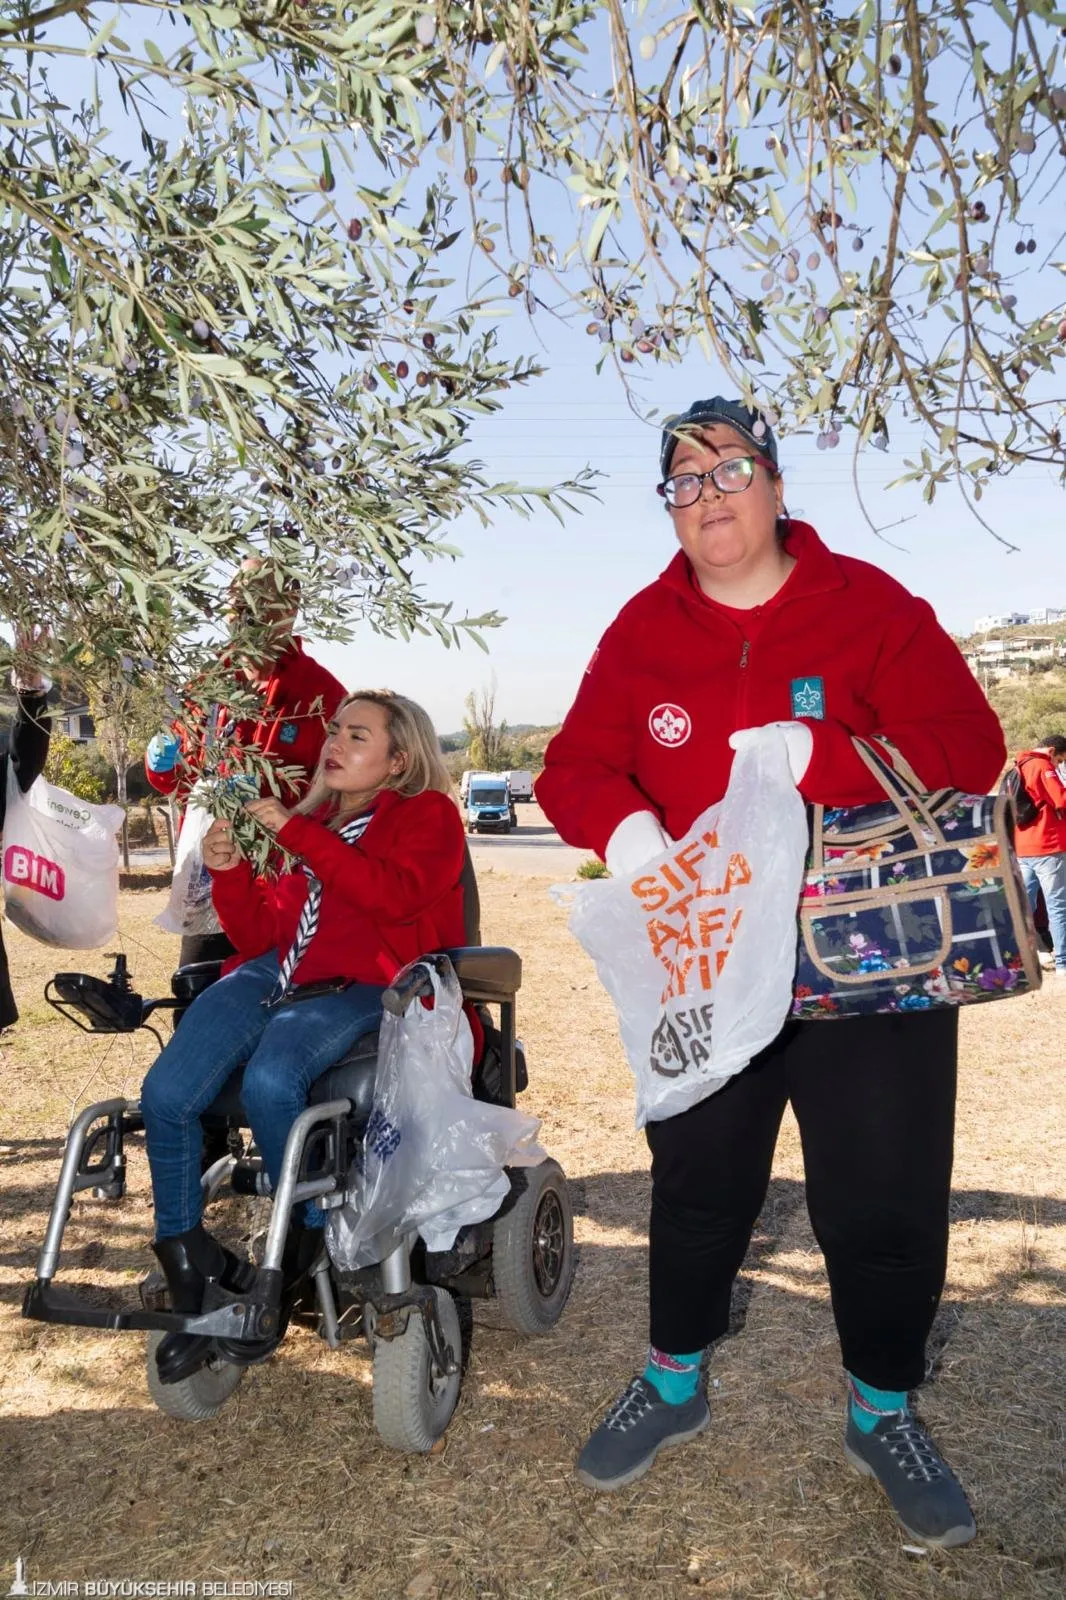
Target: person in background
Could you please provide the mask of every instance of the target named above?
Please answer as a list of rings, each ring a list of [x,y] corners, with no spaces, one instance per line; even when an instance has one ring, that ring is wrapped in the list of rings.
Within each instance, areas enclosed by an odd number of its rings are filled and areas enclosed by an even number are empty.
[[[671,419],[661,439],[659,489],[681,547],[662,576],[627,603],[601,640],[536,786],[541,806],[569,844],[597,851],[611,871],[628,877],[665,853],[726,790],[734,751],[765,724],[782,729],[794,782],[805,801],[837,807],[882,800],[882,790],[854,749],[853,735],[873,741],[890,764],[909,764],[924,786],[986,794],[1006,756],[999,721],[931,608],[873,565],[829,551],[811,526],[788,518],[775,439],[766,418],[735,400],[714,397]],[[691,1109],[646,1126],[653,1159],[650,1243],[650,1346],[647,1365],[612,1405],[578,1456],[578,1478],[597,1490],[619,1489],[648,1471],[660,1449],[694,1438],[710,1421],[700,1373],[706,1351],[728,1328],[731,1290],[766,1195],[781,1118],[790,1103],[801,1130],[808,1209],[826,1264],[846,1377],[845,1454],[851,1466],[879,1481],[910,1536],[937,1547],[966,1543],[977,1530],[963,1490],[910,1406],[908,1393],[925,1380],[925,1347],[946,1275],[957,1056],[957,1013],[948,1007],[829,1020],[793,1020],[743,1071]]]
[[[0,834],[5,820],[9,768],[15,772],[20,790],[25,794],[43,771],[47,759],[50,737],[50,719],[47,713],[47,681],[31,663],[42,642],[42,630],[20,627],[15,632],[13,683],[18,698],[8,751],[0,759]],[[10,1027],[19,1017],[11,986],[6,953],[0,936],[0,1030]]]
[[[217,762],[227,746],[255,747],[282,768],[296,769],[282,784],[282,802],[291,805],[303,798],[319,758],[327,724],[346,693],[337,679],[304,651],[301,639],[293,633],[300,598],[298,582],[280,579],[273,565],[257,556],[245,560],[231,589],[230,634],[238,636],[252,615],[266,624],[266,659],[241,670],[262,701],[258,717],[236,720],[224,705],[198,706],[188,690],[183,721],[155,735],[149,743],[145,761],[148,780],[157,791],[182,801],[203,770]],[[233,946],[222,932],[182,938],[180,964],[223,958],[233,954]]]
[[[1066,785],[1057,766],[1066,758],[1066,735],[1048,733],[1035,747],[1018,755],[1017,764],[1028,794],[1039,810],[1036,819],[1027,827],[1017,826],[1015,833],[1015,849],[1031,905],[1036,909],[1038,896],[1042,891],[1053,949],[1053,976],[1058,983],[1066,979]]]

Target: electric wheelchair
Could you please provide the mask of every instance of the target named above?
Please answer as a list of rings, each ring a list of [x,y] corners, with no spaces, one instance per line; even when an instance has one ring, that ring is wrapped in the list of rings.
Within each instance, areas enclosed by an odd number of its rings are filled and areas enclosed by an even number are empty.
[[[574,1263],[572,1214],[565,1176],[555,1161],[509,1171],[510,1193],[492,1219],[463,1228],[449,1252],[430,1253],[416,1235],[378,1235],[375,1265],[346,1272],[331,1259],[326,1239],[296,1292],[285,1284],[281,1263],[294,1207],[311,1198],[326,1210],[351,1202],[346,1186],[371,1114],[377,1053],[377,1032],[364,1036],[312,1086],[308,1105],[290,1130],[260,1265],[248,1290],[233,1294],[209,1277],[198,1314],[169,1310],[165,1279],[154,1271],[140,1284],[139,1303],[116,1308],[57,1284],[63,1238],[75,1194],[90,1189],[98,1199],[120,1200],[126,1189],[126,1139],[144,1130],[137,1100],[113,1099],[90,1105],[71,1124],[36,1275],[23,1297],[23,1316],[53,1323],[148,1332],[147,1379],[153,1401],[171,1417],[192,1421],[214,1418],[237,1388],[247,1367],[222,1354],[282,1337],[292,1320],[310,1323],[332,1349],[362,1335],[373,1352],[373,1421],[384,1442],[403,1451],[429,1451],[444,1432],[458,1400],[473,1298],[493,1298],[500,1322],[526,1335],[545,1333],[557,1323],[569,1296]],[[466,1001],[478,1008],[485,1040],[471,1083],[475,1097],[512,1107],[526,1083],[525,1053],[515,1034],[515,998],[521,982],[521,959],[513,950],[480,946],[477,889],[468,855],[464,876],[467,946],[427,955],[401,972],[384,996],[384,1007],[397,1016],[432,992],[430,967],[451,962]],[[112,1034],[134,1032],[158,1012],[170,1010],[176,1027],[191,1001],[222,974],[220,961],[182,967],[173,975],[171,997],[144,1000],[135,990],[122,954],[106,980],[83,973],[58,973],[45,988],[50,1004],[89,1033]],[[202,1174],[206,1202],[228,1188],[242,1195],[271,1192],[260,1159],[247,1143],[238,1069],[204,1116],[206,1149],[227,1149]],[[174,1331],[217,1340],[205,1365],[174,1383],[161,1383],[154,1355],[160,1341]]]

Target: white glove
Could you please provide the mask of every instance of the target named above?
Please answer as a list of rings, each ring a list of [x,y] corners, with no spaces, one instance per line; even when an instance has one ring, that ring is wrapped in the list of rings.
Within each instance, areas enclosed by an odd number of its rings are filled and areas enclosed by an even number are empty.
[[[637,811],[624,818],[615,829],[606,846],[605,859],[608,869],[613,876],[627,877],[635,873],[650,860],[669,851],[675,843],[662,827],[657,818],[649,811]]]
[[[756,727],[735,731],[727,741],[734,751],[739,751],[744,743],[749,742],[767,728],[779,729],[784,735],[790,771],[794,784],[798,787],[806,774],[813,754],[813,736],[810,728],[804,723],[796,721],[780,721]]]

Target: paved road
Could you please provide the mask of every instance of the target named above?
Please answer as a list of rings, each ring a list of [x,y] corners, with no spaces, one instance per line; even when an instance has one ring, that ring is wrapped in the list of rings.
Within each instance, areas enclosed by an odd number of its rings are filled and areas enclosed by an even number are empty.
[[[563,843],[536,802],[516,805],[517,828],[507,835],[473,835],[468,838],[475,866],[480,872],[490,869],[503,873],[546,876],[562,881],[573,878],[579,863],[588,858],[590,852],[572,849]],[[169,865],[169,854],[165,848],[131,850],[132,869],[160,868]]]
[[[490,868],[502,873],[547,876],[563,881],[573,878],[579,863],[588,858],[591,852],[574,849],[563,843],[536,802],[516,804],[517,828],[505,835],[486,834],[468,836],[475,869],[482,872]]]

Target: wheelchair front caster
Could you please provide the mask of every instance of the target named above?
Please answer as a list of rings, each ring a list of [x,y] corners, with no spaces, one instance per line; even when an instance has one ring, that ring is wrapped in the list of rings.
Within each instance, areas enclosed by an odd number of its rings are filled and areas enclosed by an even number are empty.
[[[412,1307],[405,1331],[389,1340],[378,1337],[374,1342],[373,1363],[373,1413],[376,1430],[384,1443],[399,1451],[427,1453],[445,1432],[458,1402],[461,1380],[462,1342],[459,1315],[454,1298],[444,1288],[433,1287],[444,1344],[450,1353],[455,1372],[442,1372],[434,1361],[423,1315]]]
[[[147,1345],[147,1380],[149,1393],[156,1406],[169,1416],[182,1421],[206,1421],[216,1417],[237,1388],[246,1369],[214,1357],[202,1368],[173,1384],[162,1384],[156,1364],[156,1351],[165,1334],[159,1330],[149,1334]]]
[[[492,1270],[499,1315],[508,1327],[526,1336],[547,1333],[558,1322],[569,1296],[574,1268],[573,1217],[565,1175],[558,1163],[549,1158],[535,1167],[510,1169],[509,1176],[516,1196],[493,1224]]]

